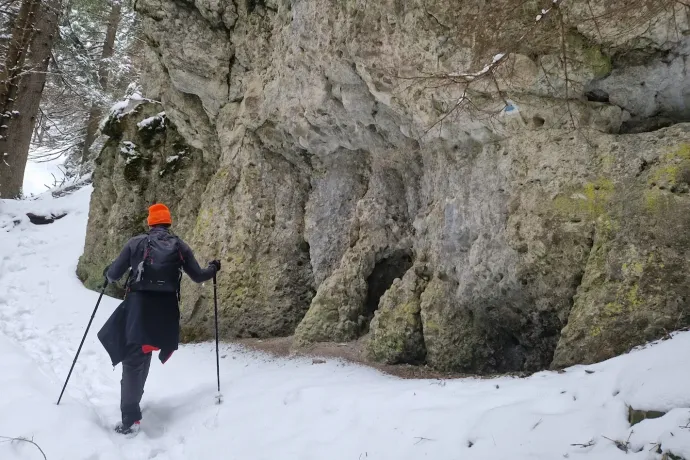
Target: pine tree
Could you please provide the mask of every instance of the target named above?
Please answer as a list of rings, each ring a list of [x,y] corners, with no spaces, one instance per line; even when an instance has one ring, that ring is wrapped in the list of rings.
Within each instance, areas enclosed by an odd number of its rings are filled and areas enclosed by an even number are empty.
[[[34,134],[30,161],[44,162],[66,158],[63,170],[66,177],[71,178],[88,173],[93,166],[93,153],[98,150],[100,142],[98,128],[105,110],[119,98],[129,84],[136,81],[138,73],[134,62],[138,57],[138,31],[133,5],[127,0],[71,0],[64,12],[60,27],[60,34],[54,48],[49,75],[41,106],[38,124]]]
[[[115,39],[121,16],[121,5],[120,0],[113,0],[110,13],[107,24],[106,34],[98,70],[99,84],[102,91],[106,91],[108,84],[108,74],[109,70],[108,61],[112,56],[114,52]],[[91,108],[86,128],[86,133],[82,153],[82,164],[88,160],[89,150],[95,139],[102,113],[99,103],[93,102]]]

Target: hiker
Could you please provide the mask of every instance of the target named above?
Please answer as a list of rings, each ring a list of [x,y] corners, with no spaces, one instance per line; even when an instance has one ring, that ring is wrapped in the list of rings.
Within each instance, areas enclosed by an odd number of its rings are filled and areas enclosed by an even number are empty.
[[[186,272],[193,281],[199,283],[209,280],[220,270],[221,265],[218,260],[211,261],[205,269],[200,268],[190,247],[170,231],[172,220],[170,212],[164,204],[155,204],[150,207],[147,222],[150,229],[147,233],[131,238],[125,245],[117,259],[103,271],[107,282],[112,283],[117,281],[129,270],[125,299],[108,320],[98,334],[99,339],[110,356],[114,367],[122,361],[121,404],[122,419],[115,429],[118,433],[129,435],[137,433],[142,415],[139,406],[148,374],[153,351],[159,351],[159,359],[164,364],[179,346],[179,293],[182,271]]]

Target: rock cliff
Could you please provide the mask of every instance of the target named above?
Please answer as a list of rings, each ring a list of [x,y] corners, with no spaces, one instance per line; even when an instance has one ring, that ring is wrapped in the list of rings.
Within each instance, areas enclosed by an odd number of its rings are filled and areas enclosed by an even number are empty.
[[[137,0],[147,42],[146,95],[162,104],[145,103],[130,115],[109,119],[109,142],[99,158],[85,252],[79,267],[81,277],[91,284],[127,237],[143,228],[146,206],[157,199],[171,206],[177,232],[191,244],[201,261],[220,256],[224,269],[219,276],[222,337],[294,336],[295,348],[312,342],[364,340],[369,358],[389,363],[426,363],[438,369],[483,372],[529,371],[605,359],[690,324],[690,147],[689,8],[676,1],[515,1],[367,0]],[[183,288],[183,336],[189,340],[210,338],[213,328],[208,288],[186,284]],[[140,129],[135,123],[164,111],[159,127]]]

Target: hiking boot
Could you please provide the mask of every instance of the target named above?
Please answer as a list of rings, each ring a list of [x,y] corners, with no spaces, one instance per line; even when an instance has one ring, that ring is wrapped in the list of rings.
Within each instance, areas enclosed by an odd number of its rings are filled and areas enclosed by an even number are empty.
[[[133,424],[127,427],[121,422],[116,425],[115,431],[120,434],[130,437],[136,436],[140,430],[140,421],[135,421]]]

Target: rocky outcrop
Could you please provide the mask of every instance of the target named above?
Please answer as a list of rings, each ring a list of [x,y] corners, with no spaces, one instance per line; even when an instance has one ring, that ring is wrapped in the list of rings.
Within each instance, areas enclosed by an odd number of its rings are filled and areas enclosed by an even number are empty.
[[[168,125],[189,144],[188,164],[160,183],[151,180],[157,169],[142,161],[126,178],[123,159],[112,144],[104,150],[98,170],[82,272],[95,272],[96,263],[110,258],[134,227],[120,223],[133,219],[139,229],[147,200],[133,197],[132,188],[171,204],[180,221],[178,231],[203,258],[221,257],[224,269],[218,277],[223,337],[265,337],[295,334],[295,346],[321,341],[365,340],[370,358],[391,363],[426,363],[439,369],[484,372],[534,370],[604,359],[690,323],[688,242],[682,230],[690,224],[687,165],[690,134],[688,59],[688,8],[675,2],[587,1],[482,2],[422,1],[231,1],[139,0],[149,61],[146,95],[162,102]],[[203,339],[211,336],[209,292],[202,286],[183,287],[183,328],[186,339]],[[139,142],[130,127],[110,142]]]
[[[618,164],[619,170],[628,169],[629,181],[601,183],[599,189],[591,191],[605,210],[596,220],[592,248],[586,263],[582,283],[574,300],[574,306],[564,329],[554,359],[554,365],[566,365],[582,361],[584,355],[588,361],[601,360],[623,352],[642,342],[661,337],[688,324],[690,317],[688,306],[690,291],[687,272],[690,237],[687,231],[690,220],[690,145],[687,141],[688,125],[683,125],[683,132],[676,129],[658,132],[655,137],[637,136],[630,147],[640,156],[633,162]],[[679,143],[675,138],[668,143],[668,136],[680,133]],[[563,200],[564,208],[571,208],[572,202]]]
[[[96,170],[93,175],[93,191],[90,204],[89,220],[84,252],[78,264],[77,273],[86,286],[93,288],[102,286],[104,268],[113,261],[129,238],[146,231],[147,207],[158,201],[168,203],[175,216],[175,232],[182,235],[187,234],[194,225],[201,196],[205,189],[205,180],[215,169],[213,164],[205,161],[201,152],[189,146],[163,111],[161,104],[151,101],[140,100],[131,104],[128,111],[113,112],[103,125],[103,133],[109,137],[96,161]],[[111,284],[108,293],[115,295],[122,294],[122,288]]]

